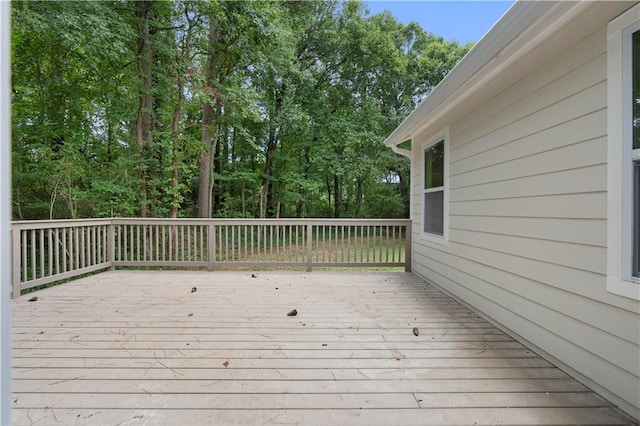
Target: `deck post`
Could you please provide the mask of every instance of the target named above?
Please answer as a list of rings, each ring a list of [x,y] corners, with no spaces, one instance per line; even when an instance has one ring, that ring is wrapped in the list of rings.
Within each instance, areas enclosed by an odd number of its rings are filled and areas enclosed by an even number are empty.
[[[208,225],[207,246],[208,261],[207,270],[211,271],[215,270],[215,237],[216,228],[214,222],[210,221]]]
[[[11,259],[20,256],[18,251],[9,252],[12,225],[10,225],[12,205],[11,188],[11,92],[11,4],[7,2],[0,2],[0,131],[0,298],[0,424],[11,424],[12,397],[11,388],[12,363],[11,352],[12,343],[11,332],[11,306],[8,287],[12,285],[12,297],[16,298],[20,295],[20,291],[15,292],[15,283],[20,280],[16,273],[15,267],[11,267]]]
[[[113,222],[113,218],[112,217],[107,229],[107,262],[111,271],[115,270],[115,226]]]
[[[12,299],[18,298],[21,294],[21,263],[22,259],[20,246],[21,230],[14,225],[11,229],[10,233],[12,242],[12,256],[11,254],[12,261]]]
[[[307,256],[307,264],[306,268],[307,272],[311,272],[312,270],[312,248],[313,239],[312,241],[313,233],[312,235],[313,229],[313,224],[309,221],[306,226],[306,236],[307,250],[306,248]]]
[[[412,255],[412,221],[409,221],[405,226],[405,272],[411,272],[412,268],[411,264],[412,260],[411,253]]]

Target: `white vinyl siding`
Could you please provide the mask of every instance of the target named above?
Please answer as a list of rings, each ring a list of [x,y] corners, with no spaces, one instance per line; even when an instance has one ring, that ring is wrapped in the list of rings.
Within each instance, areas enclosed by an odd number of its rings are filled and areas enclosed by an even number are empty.
[[[630,6],[619,3],[597,3],[494,80],[468,102],[433,124],[433,130],[449,126],[449,221],[448,245],[440,245],[415,237],[412,270],[474,308],[632,414],[640,415],[640,306],[637,300],[607,292],[608,200],[607,22]],[[414,233],[421,233],[422,160],[414,147],[413,200]],[[429,128],[414,136],[415,148],[434,138]]]

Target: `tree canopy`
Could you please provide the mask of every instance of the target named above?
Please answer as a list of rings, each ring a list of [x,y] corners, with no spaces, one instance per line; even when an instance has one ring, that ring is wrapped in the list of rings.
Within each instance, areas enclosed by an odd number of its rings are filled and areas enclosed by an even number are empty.
[[[434,87],[471,47],[443,40],[413,23],[404,25],[387,12],[373,16],[360,1],[132,1],[12,1],[13,133],[13,214],[15,219],[71,218],[116,216],[189,217],[407,217],[409,209],[409,162],[384,147],[383,140]]]

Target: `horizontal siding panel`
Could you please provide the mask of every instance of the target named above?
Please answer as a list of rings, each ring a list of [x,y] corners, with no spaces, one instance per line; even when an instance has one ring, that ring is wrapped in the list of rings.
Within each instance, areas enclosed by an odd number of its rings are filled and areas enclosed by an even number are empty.
[[[563,303],[565,311],[573,312],[577,319],[580,314],[589,315],[602,303],[607,307],[607,315],[597,318],[604,330],[630,341],[640,340],[640,334],[636,333],[631,327],[621,328],[619,324],[630,324],[638,315],[636,303],[630,299],[621,299],[605,291],[605,276],[591,272],[568,268],[560,265],[546,264],[542,268],[539,261],[521,257],[506,253],[498,253],[491,250],[457,244],[455,248],[455,255],[465,258],[473,262],[491,267],[541,283],[548,288],[550,297],[545,296],[542,300],[546,303]],[[414,236],[415,247],[414,256],[426,253],[436,246],[427,244],[423,238],[417,232]],[[597,304],[587,309],[575,300],[592,300]],[[453,252],[452,245],[437,247],[440,251]],[[505,286],[514,285],[514,281],[506,281]],[[613,302],[618,302],[620,308],[614,307]],[[588,315],[583,321],[590,322]],[[566,299],[561,296],[566,292]],[[517,291],[525,291],[524,287]]]
[[[508,253],[546,263],[550,263],[601,274],[606,274],[606,248],[602,247],[574,244],[504,235],[481,232],[458,230],[453,229],[449,232],[451,242],[458,242],[463,244],[492,250],[504,253]]]
[[[593,139],[595,134],[598,137],[603,137],[605,133],[607,116],[606,110],[602,109],[559,125],[543,130],[538,133],[513,141],[508,141],[493,148],[457,162],[451,165],[451,174],[455,175],[494,165],[571,145]]]
[[[451,255],[451,267],[470,273],[474,271],[479,278],[507,291],[517,294],[525,295],[532,300],[569,316],[627,341],[638,344],[640,339],[640,319],[638,313],[631,306],[629,310],[618,309],[589,296],[597,296],[597,288],[603,286],[603,277],[589,272],[569,269],[505,253],[496,253],[488,250],[453,243],[452,248],[456,255]],[[447,254],[436,248],[424,246],[414,254],[414,260],[429,265],[433,262],[447,262]],[[595,316],[591,313],[601,311],[602,315]],[[585,297],[575,292],[582,291]]]
[[[508,113],[512,105],[529,96],[540,88],[544,87],[566,75],[572,73],[578,68],[605,53],[606,49],[606,36],[604,27],[595,32],[571,46],[562,54],[547,62],[536,70],[532,69],[526,76],[505,90],[498,94],[467,117],[459,126],[461,140],[468,141],[475,138],[477,134],[488,133],[497,127],[491,125],[493,120],[499,120],[502,115]]]
[[[449,177],[452,189],[490,182],[495,182],[540,174],[601,164],[606,160],[606,138],[598,138],[548,151],[511,161],[506,162]],[[596,180],[602,176],[595,176],[585,182],[585,190],[592,188],[606,189],[606,180],[604,185]]]
[[[480,125],[467,134],[470,136],[458,135],[460,144],[472,143],[475,147],[475,141],[480,139],[484,136],[493,134],[497,130],[527,118],[532,114],[541,112],[549,108],[549,106],[565,102],[571,102],[574,96],[606,80],[606,75],[602,70],[606,69],[606,55],[603,54],[585,64],[580,65],[576,70],[563,76],[550,84],[543,87],[537,87],[536,91],[527,96],[519,98],[513,98],[515,102],[493,116],[489,117]],[[600,102],[592,105],[598,105],[600,109],[605,106],[606,98],[601,98]],[[472,151],[471,154],[478,153]]]
[[[496,200],[464,201],[450,202],[450,215],[457,215],[512,217],[561,218],[606,219],[606,192],[598,193],[573,194],[538,197],[526,197]]]
[[[464,230],[542,239],[578,244],[583,244],[606,247],[606,220],[587,220],[544,218],[491,217],[485,216],[450,216],[450,228]]]
[[[525,196],[537,196],[606,191],[606,165],[593,166],[534,175],[523,177],[515,177],[510,179],[452,189],[450,195],[450,201],[465,201],[520,197]]]
[[[485,312],[492,312],[492,318],[499,321],[520,335],[525,336],[539,347],[545,347],[553,356],[557,356],[546,340],[550,335],[563,336],[565,340],[580,349],[586,357],[591,353],[626,370],[630,374],[636,377],[640,376],[640,364],[638,360],[637,344],[620,338],[601,329],[569,316],[564,311],[564,306],[560,305],[559,311],[530,298],[535,296],[539,286],[535,282],[508,274],[480,264],[475,264],[463,258],[453,257],[447,259],[440,253],[434,251],[429,254],[428,269],[432,272],[426,277],[442,286],[442,278],[450,281],[444,288],[451,289],[450,284],[454,283],[471,291],[517,316],[526,319],[523,329],[513,328],[509,322],[503,322],[493,316],[494,309]],[[527,289],[521,293],[509,292],[497,284],[508,280],[519,281]],[[527,331],[533,324],[544,329],[539,336],[541,340],[531,340],[532,333]],[[583,372],[588,372],[589,364],[585,363]],[[590,312],[585,312],[582,316],[590,319]],[[635,332],[638,333],[638,325],[635,325]],[[416,262],[420,263],[423,259],[418,258]],[[618,328],[625,325],[618,323]],[[637,315],[635,319],[638,324]]]
[[[576,94],[536,112],[530,111],[530,115],[523,115],[523,118],[465,145],[458,147],[456,140],[452,134],[451,153],[451,161],[455,162],[472,156],[501,144],[523,138],[554,126],[594,112],[602,109],[606,100],[606,81],[603,81]]]

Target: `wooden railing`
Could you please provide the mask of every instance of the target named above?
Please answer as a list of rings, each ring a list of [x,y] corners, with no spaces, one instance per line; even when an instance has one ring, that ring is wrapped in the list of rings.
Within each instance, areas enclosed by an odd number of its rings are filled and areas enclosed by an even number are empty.
[[[13,294],[16,298],[23,290],[103,269],[122,266],[135,267],[189,267],[210,269],[236,267],[302,267],[309,271],[316,267],[402,267],[410,271],[410,220],[312,219],[137,219],[114,218],[107,219],[12,222],[13,262]]]

